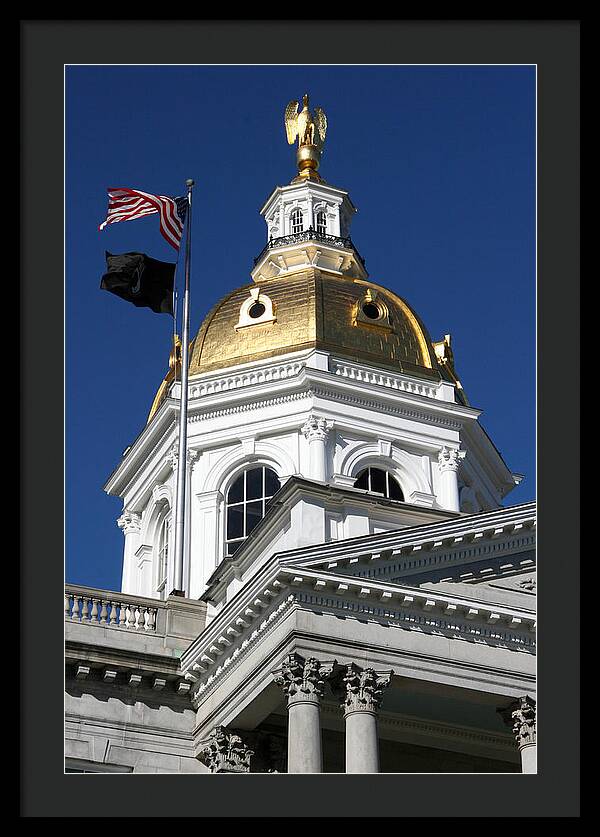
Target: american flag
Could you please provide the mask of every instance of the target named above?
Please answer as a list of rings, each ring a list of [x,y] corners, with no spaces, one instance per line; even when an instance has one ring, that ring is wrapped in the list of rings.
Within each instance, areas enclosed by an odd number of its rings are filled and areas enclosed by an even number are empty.
[[[98,226],[100,231],[110,224],[135,219],[148,215],[158,213],[160,217],[160,230],[162,235],[175,249],[179,250],[188,203],[188,199],[184,197],[173,198],[160,195],[154,195],[138,190],[121,187],[108,188],[108,211],[106,220]]]

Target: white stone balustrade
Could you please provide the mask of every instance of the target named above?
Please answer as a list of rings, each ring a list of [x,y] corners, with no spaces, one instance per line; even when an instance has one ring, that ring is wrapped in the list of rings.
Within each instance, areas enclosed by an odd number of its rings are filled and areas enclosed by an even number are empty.
[[[250,370],[230,375],[198,382],[190,385],[190,397],[195,398],[229,391],[249,386],[282,380],[298,375],[304,366],[303,362],[290,362],[254,370]]]
[[[363,367],[345,362],[334,361],[332,370],[336,376],[365,383],[432,398],[439,398],[437,386],[430,385],[421,381],[396,374],[367,369]]]
[[[140,631],[151,631],[156,632],[157,622],[158,602],[149,602],[123,594],[104,594],[99,591],[71,585],[66,585],[65,590],[65,597],[64,601],[65,619],[85,623],[95,624],[103,626]]]

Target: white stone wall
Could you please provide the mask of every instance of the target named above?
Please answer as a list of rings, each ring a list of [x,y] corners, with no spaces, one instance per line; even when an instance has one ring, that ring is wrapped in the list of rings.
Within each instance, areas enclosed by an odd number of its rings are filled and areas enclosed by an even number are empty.
[[[259,464],[274,469],[283,484],[292,474],[348,489],[362,469],[369,466],[387,469],[401,485],[406,502],[420,507],[458,511],[463,500],[467,513],[500,506],[501,497],[497,475],[504,466],[491,443],[478,445],[483,433],[476,427],[478,412],[448,399],[452,388],[446,383],[424,382],[399,373],[380,375],[354,363],[349,373],[344,362],[323,352],[306,352],[194,377],[190,382],[188,506],[189,521],[184,584],[188,596],[199,597],[225,553],[225,503],[229,486],[244,469]],[[115,473],[116,492],[124,499],[124,512],[118,522],[124,533],[123,592],[157,598],[157,542],[162,520],[174,507],[176,455],[176,411],[167,404],[161,409]],[[349,538],[393,528],[398,523],[381,517],[369,519],[359,506],[343,515],[321,509],[319,522],[306,523],[307,507],[299,507],[290,516],[289,529],[278,540],[278,548],[288,549],[322,540]],[[477,431],[478,448],[469,441]]]

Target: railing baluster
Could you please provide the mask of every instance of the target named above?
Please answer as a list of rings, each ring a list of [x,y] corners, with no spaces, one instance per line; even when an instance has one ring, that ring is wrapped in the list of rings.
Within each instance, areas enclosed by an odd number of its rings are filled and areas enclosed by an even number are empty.
[[[74,594],[73,597],[73,607],[71,617],[74,620],[79,621],[79,602],[80,600],[78,595]]]
[[[90,622],[98,622],[98,599],[92,597],[92,606],[90,616]]]
[[[88,608],[89,600],[86,596],[82,597],[82,602],[81,621],[88,621],[89,617],[88,616]]]
[[[123,603],[120,604],[119,627],[126,627],[126,614],[127,606]]]
[[[117,612],[117,603],[111,600],[110,605],[111,609],[110,612],[110,616],[109,625],[118,625]]]
[[[107,603],[103,598],[101,601],[100,624],[107,624],[107,618],[108,614],[107,607]]]

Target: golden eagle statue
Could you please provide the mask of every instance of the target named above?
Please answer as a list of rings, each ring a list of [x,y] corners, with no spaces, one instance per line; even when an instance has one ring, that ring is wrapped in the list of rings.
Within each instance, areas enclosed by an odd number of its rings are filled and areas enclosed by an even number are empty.
[[[307,93],[303,97],[303,109],[298,111],[299,103],[295,99],[286,106],[284,118],[287,140],[291,146],[298,138],[297,160],[300,177],[320,180],[317,170],[319,165],[327,130],[327,119],[325,113],[320,107],[316,107],[313,114],[309,109],[309,97]]]

